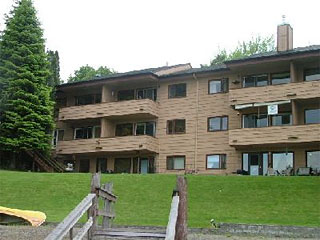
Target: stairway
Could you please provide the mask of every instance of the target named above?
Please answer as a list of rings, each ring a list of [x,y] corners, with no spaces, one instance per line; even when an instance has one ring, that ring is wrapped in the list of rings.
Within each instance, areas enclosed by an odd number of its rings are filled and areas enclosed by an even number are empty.
[[[37,162],[40,167],[47,172],[64,172],[65,170],[65,166],[54,159],[49,157],[44,156],[43,154],[36,150],[27,150],[26,153],[36,162]]]

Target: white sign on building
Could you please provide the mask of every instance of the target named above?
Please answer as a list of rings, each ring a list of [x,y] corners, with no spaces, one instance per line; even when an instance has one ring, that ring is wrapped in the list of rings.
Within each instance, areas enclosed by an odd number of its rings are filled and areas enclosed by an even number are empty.
[[[268,105],[268,115],[277,115],[278,113],[278,105]]]

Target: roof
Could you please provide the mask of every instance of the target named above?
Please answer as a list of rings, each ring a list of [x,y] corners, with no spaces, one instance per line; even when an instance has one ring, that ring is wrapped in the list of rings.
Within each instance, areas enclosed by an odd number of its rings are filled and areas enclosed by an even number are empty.
[[[62,87],[66,86],[75,85],[91,82],[97,82],[107,80],[111,80],[124,77],[128,77],[142,75],[152,75],[156,77],[160,76],[165,70],[167,70],[181,67],[193,69],[192,68],[189,62],[185,64],[180,64],[169,66],[165,66],[154,68],[150,68],[139,70],[135,70],[127,72],[121,73],[110,74],[105,76],[97,77],[93,79],[83,81],[64,83],[59,85],[58,87]]]
[[[229,64],[242,62],[252,60],[261,60],[261,59],[277,57],[287,56],[305,53],[314,52],[320,51],[320,45],[310,45],[312,46],[294,48],[294,49],[286,51],[281,52],[275,51],[268,52],[256,54],[254,54],[250,56],[232,60],[226,61],[225,64]]]

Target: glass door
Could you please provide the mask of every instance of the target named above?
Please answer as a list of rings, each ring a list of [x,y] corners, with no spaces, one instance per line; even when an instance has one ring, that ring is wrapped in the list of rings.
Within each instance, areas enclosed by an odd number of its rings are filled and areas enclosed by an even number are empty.
[[[140,173],[143,174],[147,174],[148,172],[149,166],[149,162],[148,158],[140,158]]]
[[[243,153],[243,158],[242,156],[243,163],[242,167],[243,171],[245,171],[250,175],[255,176],[260,175],[264,175],[267,173],[268,163],[268,153]]]

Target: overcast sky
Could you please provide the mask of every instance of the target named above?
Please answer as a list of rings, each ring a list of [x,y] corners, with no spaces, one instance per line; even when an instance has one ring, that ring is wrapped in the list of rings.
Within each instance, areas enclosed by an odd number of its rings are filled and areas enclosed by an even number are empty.
[[[134,0],[34,0],[34,4],[37,9],[47,43],[46,47],[52,50],[58,50],[60,56],[61,78],[65,79],[82,65],[88,64],[94,67],[102,65],[112,68],[119,72],[154,67],[184,63],[191,63],[193,67],[198,67],[202,63],[209,63],[220,48],[233,49],[239,41],[248,40],[253,36],[259,35],[263,36],[276,35],[276,28],[282,21],[281,15],[284,15],[293,28],[294,38],[294,47],[320,44],[320,32],[319,28],[320,18],[320,0],[295,1],[291,0],[251,0],[234,0],[215,1],[195,0]],[[4,14],[9,12],[14,0],[0,0],[0,30],[4,30]]]

